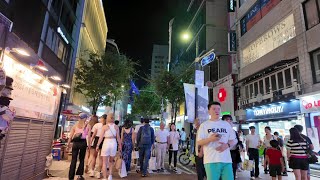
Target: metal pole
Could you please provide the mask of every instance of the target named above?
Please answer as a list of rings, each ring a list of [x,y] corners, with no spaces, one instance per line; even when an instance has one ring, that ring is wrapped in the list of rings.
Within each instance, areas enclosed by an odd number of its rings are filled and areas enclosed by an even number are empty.
[[[171,46],[172,42],[171,44],[172,40],[172,27],[174,19],[173,17],[169,22],[169,45],[168,62],[167,69],[168,73],[170,69],[171,57],[171,48],[172,44]]]
[[[198,97],[198,90],[196,86],[195,87],[195,118],[197,118],[198,114],[198,106],[197,108],[198,104],[197,101],[198,100],[197,95]],[[198,57],[199,51],[199,37],[197,37],[196,44],[196,58]],[[198,64],[200,63],[196,62],[195,63],[195,70],[199,69],[198,68]]]

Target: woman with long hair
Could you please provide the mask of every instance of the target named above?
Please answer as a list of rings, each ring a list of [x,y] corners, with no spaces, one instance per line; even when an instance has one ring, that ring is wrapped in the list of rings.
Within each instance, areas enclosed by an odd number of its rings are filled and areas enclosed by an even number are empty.
[[[97,152],[96,149],[99,139],[103,125],[105,125],[107,116],[106,114],[105,114],[100,117],[100,122],[95,124],[92,129],[92,135],[91,142],[93,142],[93,143],[90,149],[90,159],[89,157],[90,165],[90,169],[89,171],[90,177],[94,177],[95,176],[95,172],[94,169],[96,165],[96,160],[99,153],[100,155],[100,152],[102,148],[102,143],[100,144],[99,149]],[[97,172],[96,177],[99,178],[101,177],[102,159],[101,155],[100,157],[99,155],[99,165],[97,169]]]
[[[85,122],[88,117],[88,115],[84,113],[80,113],[79,116],[79,121],[72,127],[68,141],[68,143],[67,147],[70,148],[70,144],[72,140],[73,144],[72,149],[72,158],[70,166],[69,175],[69,180],[73,180],[75,175],[79,175],[78,179],[80,180],[84,180],[83,176],[84,170],[84,164],[87,145],[86,137],[88,136],[89,142],[90,145],[91,141],[91,134],[88,132],[91,132],[91,126]],[[79,160],[80,162],[76,174],[75,171],[78,157],[79,155]]]
[[[270,141],[272,140],[276,140],[276,139],[272,133],[270,132],[272,132],[270,127],[268,126],[265,127],[265,132],[266,134],[263,139],[264,150],[263,155],[264,153],[264,171],[266,175],[268,172],[268,162],[267,162],[265,157],[266,151],[269,148],[271,148]]]
[[[179,133],[176,129],[175,123],[174,125],[173,122],[170,126],[169,139],[169,167],[171,171],[172,169],[176,172],[177,172],[177,158],[179,142],[180,138],[180,134]],[[172,155],[174,159],[174,168],[172,168],[171,161],[172,163]]]
[[[133,142],[134,137],[133,139],[134,134],[133,133],[134,129],[132,128],[133,124],[133,123],[131,120],[127,119],[124,123],[123,127],[122,128],[121,134],[122,152],[122,157],[125,162],[127,172],[129,172],[131,168],[130,167],[131,163],[131,159],[133,148],[134,140]]]
[[[116,156],[117,148],[117,142],[119,143],[118,147],[121,147],[121,143],[119,133],[119,128],[118,126],[114,124],[114,117],[113,113],[109,113],[107,116],[106,126],[105,124],[102,128],[102,129],[96,149],[98,151],[103,139],[104,137],[103,147],[102,145],[101,154],[102,158],[103,156],[103,161],[102,170],[104,179],[102,180],[107,180],[107,173],[108,175],[108,180],[112,180],[112,173],[113,169],[114,157]],[[109,165],[109,174],[107,171],[107,165]],[[121,148],[119,148],[119,151],[121,151]]]
[[[292,128],[288,131],[290,131],[290,138],[287,143],[287,155],[289,162],[289,167],[293,170],[295,177],[296,180],[306,180],[308,179],[307,174],[309,168],[308,157],[305,151],[309,148],[306,140],[300,135],[299,131],[295,128]]]
[[[90,148],[89,148],[88,148],[86,152],[85,162],[86,164],[85,169],[85,173],[88,173],[89,171],[89,167],[91,162],[90,161]],[[96,115],[92,115],[90,118],[90,121],[87,123],[89,124],[91,128],[97,123],[98,123],[98,117]],[[89,140],[87,137],[87,141],[88,147],[91,147],[90,146]],[[94,132],[91,132],[91,138],[93,133]]]

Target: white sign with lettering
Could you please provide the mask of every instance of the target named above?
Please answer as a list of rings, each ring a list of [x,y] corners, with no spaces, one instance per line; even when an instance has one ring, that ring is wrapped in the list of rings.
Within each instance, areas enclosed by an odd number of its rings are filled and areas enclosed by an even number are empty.
[[[255,61],[285,43],[296,36],[295,29],[294,21],[294,17],[293,14],[291,14],[279,23],[273,27],[261,36],[256,40],[242,50],[241,57],[241,67],[244,67],[249,64]]]
[[[260,116],[274,114],[278,114],[283,112],[284,108],[283,106],[274,106],[272,107],[265,108],[261,109],[259,109],[252,111],[254,112],[254,116]]]
[[[51,83],[51,82],[30,70],[29,68],[21,64],[17,61],[6,55],[4,57],[4,68],[6,71],[7,75],[14,79],[13,84],[12,97],[13,99],[10,104],[10,107],[17,109],[17,116],[31,117],[36,118],[40,116],[40,114],[47,115],[54,115],[56,111],[59,104],[61,91],[57,86]]]

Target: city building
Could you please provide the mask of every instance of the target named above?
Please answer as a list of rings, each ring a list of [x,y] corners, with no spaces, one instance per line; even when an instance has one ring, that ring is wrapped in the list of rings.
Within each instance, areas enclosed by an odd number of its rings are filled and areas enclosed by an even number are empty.
[[[0,10],[1,14],[0,23],[2,27],[1,34],[1,45],[2,53],[1,58],[7,75],[13,78],[12,88],[13,86],[12,95],[13,99],[9,107],[16,109],[16,116],[10,125],[5,139],[1,141],[0,174],[0,179],[42,179],[45,173],[45,168],[46,156],[50,153],[52,144],[53,136],[57,125],[58,113],[62,107],[67,89],[61,87],[68,87],[71,81],[70,77],[75,60],[79,34],[83,9],[83,5],[82,1],[72,0],[36,0],[32,1],[17,0],[13,1],[0,1]],[[27,50],[29,56],[27,58],[18,54],[17,48]]]
[[[315,0],[308,0],[304,1],[294,0],[249,0],[245,1],[239,0],[237,4],[236,16],[238,20],[236,32],[239,40],[238,54],[239,60],[239,72],[238,81],[235,83],[238,95],[237,118],[241,123],[247,122],[240,127],[245,131],[248,131],[248,126],[255,125],[260,135],[264,135],[264,126],[270,126],[273,131],[278,131],[283,138],[289,136],[289,129],[296,124],[302,124],[305,130],[316,132],[312,136],[317,139],[313,142],[319,148],[318,119],[318,112],[316,111],[317,99],[320,88],[318,79],[320,38],[317,34],[320,30],[319,19],[319,1]]]
[[[104,9],[101,0],[85,0],[84,11],[82,18],[81,28],[80,31],[79,42],[77,51],[75,67],[76,69],[78,66],[78,59],[80,58],[84,59],[88,59],[89,52],[98,53],[104,53],[106,47],[107,35],[108,30],[107,23],[105,18]],[[67,109],[72,111],[76,113],[80,111],[90,113],[91,110],[87,103],[87,99],[80,93],[74,92],[75,80],[75,76],[73,76],[73,80],[72,82],[70,99]]]
[[[160,75],[161,71],[163,71],[167,69],[168,59],[168,53],[169,49],[168,45],[158,45],[154,44],[153,47],[152,57],[151,74],[151,78],[154,79],[155,79]]]

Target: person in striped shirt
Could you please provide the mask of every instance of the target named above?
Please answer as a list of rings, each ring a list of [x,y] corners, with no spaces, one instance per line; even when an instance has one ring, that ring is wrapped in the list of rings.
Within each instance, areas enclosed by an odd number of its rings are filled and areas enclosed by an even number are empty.
[[[306,151],[309,147],[306,140],[300,134],[297,128],[291,128],[290,131],[290,138],[287,143],[287,147],[288,151],[287,150],[287,155],[289,162],[289,167],[294,170],[295,179],[298,180],[307,180],[307,172],[309,168],[308,157],[306,153]]]

